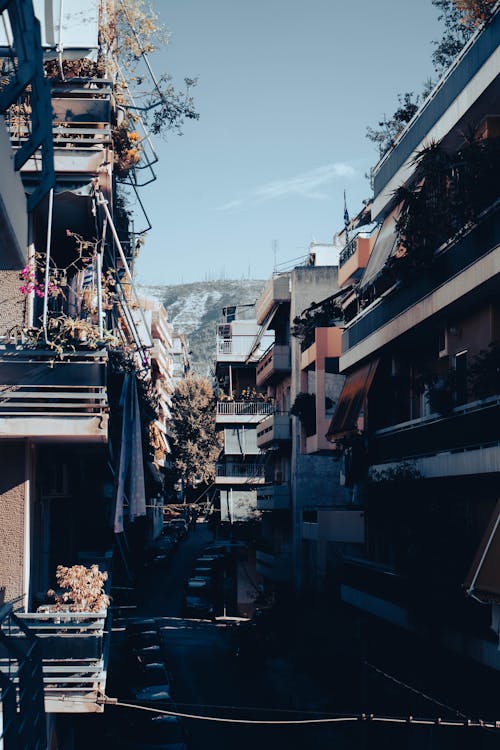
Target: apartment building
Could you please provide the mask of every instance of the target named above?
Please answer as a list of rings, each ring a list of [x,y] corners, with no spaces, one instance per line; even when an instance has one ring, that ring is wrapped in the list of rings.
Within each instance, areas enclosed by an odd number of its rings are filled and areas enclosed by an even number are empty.
[[[292,588],[304,593],[321,591],[338,568],[338,544],[347,540],[355,544],[361,542],[363,532],[358,521],[356,532],[338,529],[341,518],[338,511],[350,502],[350,493],[340,485],[340,464],[333,448],[325,436],[335,402],[344,380],[338,369],[340,350],[340,329],[330,329],[332,306],[327,302],[339,294],[337,265],[321,264],[338,262],[338,248],[331,245],[314,245],[305,264],[290,271],[272,275],[256,304],[257,320],[264,330],[274,330],[275,341],[257,363],[257,386],[266,392],[266,398],[274,404],[274,411],[260,422],[257,428],[257,445],[266,452],[266,483],[257,489],[257,508],[262,511],[261,541],[257,553],[257,569],[275,591]],[[323,305],[315,303],[328,297]]]
[[[343,450],[345,482],[366,514],[364,553],[344,558],[341,592],[343,601],[365,616],[424,636],[430,632],[445,647],[489,667],[500,670],[496,605],[500,588],[497,565],[497,510],[500,455],[498,423],[499,253],[498,173],[499,161],[499,10],[484,27],[477,31],[374,172],[375,193],[371,214],[380,227],[358,285],[342,303],[349,312],[343,333],[339,368],[346,379],[329,428],[329,439]]]
[[[164,306],[158,299],[141,297],[141,306],[148,335],[152,343],[149,371],[144,373],[144,379],[153,403],[157,404],[155,412],[149,426],[149,453],[146,465],[146,500],[148,524],[148,539],[156,538],[161,532],[163,521],[163,508],[165,492],[165,469],[169,467],[171,450],[169,440],[172,401],[171,397],[175,387],[173,329]],[[144,321],[135,313],[136,326],[140,329]]]
[[[48,713],[46,733],[51,746],[71,746],[71,734],[59,733],[60,714],[97,713],[105,710],[100,698],[105,689],[110,626],[107,612],[71,612],[71,624],[63,624],[47,591],[57,587],[56,566],[96,565],[109,576],[107,584],[132,581],[145,536],[148,434],[159,415],[150,413],[143,372],[150,372],[152,339],[170,334],[153,315],[149,332],[133,316],[144,317],[131,269],[136,242],[121,206],[116,175],[134,167],[122,163],[113,131],[126,109],[126,94],[115,104],[116,61],[108,48],[101,48],[102,30],[113,12],[112,3],[47,3],[12,0],[1,3],[0,51],[7,83],[0,93],[0,143],[2,170],[0,177],[0,281],[3,289],[0,310],[0,555],[1,624],[18,646],[33,633],[42,636],[45,689],[37,708]],[[17,693],[19,712],[4,698],[3,731],[20,731],[15,716],[22,711],[23,689]],[[160,350],[153,366],[164,366]],[[2,650],[0,668],[5,668],[6,653]]]
[[[217,325],[215,371],[217,399],[216,412],[216,428],[223,433],[223,447],[220,459],[216,466],[215,486],[217,490],[221,522],[229,524],[235,533],[237,524],[247,524],[258,519],[257,504],[257,487],[264,482],[264,457],[257,443],[257,423],[266,415],[273,411],[273,403],[268,403],[256,385],[256,364],[262,354],[270,345],[274,338],[272,332],[262,332],[253,315],[254,305],[224,307],[222,321]]]
[[[174,383],[188,376],[191,368],[190,363],[190,357],[189,344],[188,340],[184,334],[175,332],[173,334],[173,377]]]

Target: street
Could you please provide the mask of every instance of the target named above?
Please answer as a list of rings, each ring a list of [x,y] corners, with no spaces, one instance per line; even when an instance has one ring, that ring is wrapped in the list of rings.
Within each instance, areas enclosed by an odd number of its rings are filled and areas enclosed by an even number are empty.
[[[304,675],[296,674],[284,658],[265,659],[256,654],[254,659],[241,659],[235,656],[235,627],[233,623],[221,620],[214,622],[182,619],[182,597],[185,584],[196,558],[212,538],[204,525],[198,524],[185,541],[180,543],[168,569],[148,568],[138,587],[139,602],[136,616],[156,618],[167,664],[173,676],[173,697],[176,709],[179,713],[253,720],[282,721],[318,716],[313,712],[324,710],[325,696],[319,695],[317,686]],[[349,736],[354,737],[353,727],[311,726],[259,726],[186,719],[185,724],[191,739],[190,750],[205,750],[213,747],[222,750],[238,747],[244,750],[257,747],[262,750],[284,744],[289,748],[331,747],[334,740],[337,748],[354,748],[359,745],[349,742]],[[117,618],[114,624],[112,657],[107,695],[116,696],[125,701],[127,677],[124,672],[123,645],[123,628],[126,622]],[[105,711],[109,739],[116,738],[116,730],[122,731],[130,719],[133,710],[108,706]]]
[[[330,637],[328,648],[317,624],[308,632],[295,616],[286,623],[295,638],[284,639],[288,645],[266,654],[257,649],[245,658],[236,656],[235,624],[221,618],[215,622],[182,618],[182,600],[184,588],[196,558],[212,540],[212,534],[201,523],[178,547],[167,569],[148,568],[138,586],[138,607],[132,616],[114,619],[107,695],[125,703],[135,703],[130,690],[129,649],[126,642],[125,626],[137,617],[154,618],[162,642],[162,655],[172,676],[172,703],[143,704],[156,708],[209,719],[183,718],[189,738],[189,750],[217,749],[268,750],[283,746],[293,750],[334,748],[338,750],[377,750],[388,747],[416,750],[488,749],[495,746],[496,737],[490,733],[431,725],[422,726],[353,721],[341,724],[299,725],[258,725],[212,721],[217,718],[269,721],[294,721],[335,715],[335,712],[354,715],[371,710],[387,716],[435,716],[444,714],[430,703],[366,673],[361,678],[355,652],[349,652],[346,625],[336,620],[325,625]],[[103,723],[99,715],[78,720],[78,741],[75,750],[90,748],[98,726],[109,750],[137,747],[129,735],[129,728],[146,715],[142,710],[110,705],[105,708]]]

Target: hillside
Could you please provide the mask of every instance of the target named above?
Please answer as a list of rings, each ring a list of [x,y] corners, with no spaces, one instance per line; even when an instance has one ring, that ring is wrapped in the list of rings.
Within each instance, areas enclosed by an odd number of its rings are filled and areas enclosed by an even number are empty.
[[[188,336],[192,353],[191,358],[193,369],[197,374],[206,375],[212,372],[215,350],[216,325],[221,319],[221,311],[224,306],[254,303],[266,282],[261,280],[242,279],[199,282],[176,285],[143,285],[139,289],[148,296],[161,300],[165,305],[175,330]]]

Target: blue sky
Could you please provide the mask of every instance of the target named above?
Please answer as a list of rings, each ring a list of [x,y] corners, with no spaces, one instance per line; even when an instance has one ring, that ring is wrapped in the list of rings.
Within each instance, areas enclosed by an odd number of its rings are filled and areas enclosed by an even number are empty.
[[[441,36],[436,11],[428,0],[242,0],[154,0],[155,7],[171,33],[170,44],[152,57],[156,73],[169,71],[180,86],[185,75],[200,79],[194,93],[200,121],[186,123],[184,134],[154,141],[161,162],[157,166],[158,181],[140,191],[152,225],[136,267],[142,283],[176,283],[219,278],[267,278],[273,270],[273,244],[276,240],[278,264],[306,253],[311,241],[328,242],[342,225],[344,188],[347,194],[349,212],[354,215],[371,192],[364,175],[377,159],[375,148],[365,137],[366,128],[396,109],[398,92],[418,91],[431,73],[432,40]]]

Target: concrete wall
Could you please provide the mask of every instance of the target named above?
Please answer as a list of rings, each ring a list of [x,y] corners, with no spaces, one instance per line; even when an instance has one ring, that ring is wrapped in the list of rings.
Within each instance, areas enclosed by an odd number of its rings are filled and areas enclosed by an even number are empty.
[[[348,495],[339,482],[340,464],[329,456],[315,455],[306,455],[301,453],[301,428],[298,418],[293,417],[292,422],[292,452],[291,457],[292,487],[292,549],[294,584],[297,591],[302,588],[302,509],[322,507],[348,502]],[[290,319],[292,320],[314,302],[319,302],[338,290],[338,268],[333,266],[296,268],[291,275],[291,302]],[[291,337],[291,358],[292,368],[291,397],[292,405],[301,388],[301,357],[300,342],[297,338]]]
[[[249,490],[229,489],[220,491],[220,501],[221,521],[226,522],[242,522],[254,520],[260,515],[257,510],[257,495],[255,489]]]
[[[17,443],[1,443],[0,449],[0,588],[5,588],[5,600],[13,599],[28,592],[28,561],[25,554],[29,529],[29,484],[26,480],[26,470],[27,464],[26,453],[28,449],[25,442]]]
[[[27,298],[22,295],[19,289],[22,283],[19,278],[19,271],[10,271],[0,270],[0,336],[4,336],[8,334],[11,329],[18,325],[23,325],[25,320],[25,311],[27,304]]]

